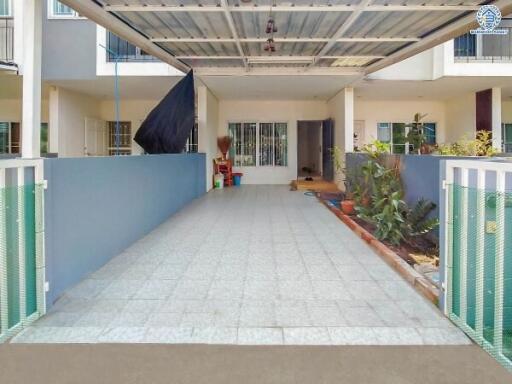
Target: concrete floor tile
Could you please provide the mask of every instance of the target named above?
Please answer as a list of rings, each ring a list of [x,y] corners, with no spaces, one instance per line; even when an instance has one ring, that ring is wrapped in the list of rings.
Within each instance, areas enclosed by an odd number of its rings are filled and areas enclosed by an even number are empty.
[[[298,327],[294,328],[283,328],[284,344],[289,345],[330,345],[332,342],[328,331],[326,327]]]
[[[238,338],[237,343],[240,345],[282,345],[284,341],[283,338],[283,333],[281,328],[238,328]]]

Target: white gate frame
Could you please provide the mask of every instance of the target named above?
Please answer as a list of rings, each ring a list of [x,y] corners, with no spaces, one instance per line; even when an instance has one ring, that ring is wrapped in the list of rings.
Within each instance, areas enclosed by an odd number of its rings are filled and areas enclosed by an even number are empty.
[[[442,228],[445,232],[442,250],[444,256],[444,279],[446,296],[444,302],[444,312],[449,317],[478,343],[481,345],[499,360],[504,361],[508,360],[503,354],[503,342],[502,338],[503,324],[504,274],[505,209],[506,173],[512,173],[512,164],[508,162],[472,160],[445,160],[445,179],[441,185],[444,190],[444,219]],[[468,250],[466,242],[461,242],[460,259],[461,278],[460,291],[460,318],[452,313],[452,307],[453,299],[451,290],[453,257],[452,251],[453,225],[450,208],[453,209],[453,196],[446,190],[449,185],[458,185],[464,187],[469,187],[469,170],[476,170],[477,205],[476,238],[476,280],[475,331],[466,324],[467,314],[467,284],[466,275]],[[496,182],[495,189],[491,192],[497,192],[496,205],[496,232],[495,279],[494,328],[494,346],[485,340],[483,335],[484,261],[485,237],[485,200],[486,178],[487,172],[496,172]],[[461,238],[467,238],[468,232],[467,224],[468,206],[468,191],[466,190],[462,193],[461,226]],[[460,182],[455,183],[455,175],[457,169],[460,173]]]
[[[6,230],[5,211],[0,211],[0,322],[1,326],[0,343],[11,337],[24,327],[43,315],[46,309],[45,290],[44,213],[44,198],[43,194],[35,196],[35,218],[36,226],[35,241],[37,309],[35,313],[27,317],[26,310],[25,271],[25,236],[23,215],[24,209],[23,189],[18,188],[18,231],[19,237],[18,241],[19,265],[19,284],[20,322],[9,329],[8,327],[7,258],[6,240],[5,236]],[[0,188],[6,188],[6,169],[17,169],[17,181],[15,186],[20,187],[25,185],[25,170],[32,167],[34,171],[34,183],[46,189],[46,183],[44,179],[44,168],[43,159],[9,159],[0,161]],[[5,205],[4,194],[0,193],[1,206]]]

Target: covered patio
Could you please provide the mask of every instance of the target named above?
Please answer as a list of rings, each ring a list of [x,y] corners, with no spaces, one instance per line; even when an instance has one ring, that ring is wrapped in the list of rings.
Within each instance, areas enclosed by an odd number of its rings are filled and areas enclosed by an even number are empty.
[[[16,343],[101,343],[105,342],[196,343],[258,345],[284,344],[293,345],[448,345],[470,344],[469,340],[431,304],[422,297],[314,197],[298,192],[291,192],[287,186],[243,186],[239,188],[215,190],[192,202],[153,231],[63,294],[46,315],[12,339]]]

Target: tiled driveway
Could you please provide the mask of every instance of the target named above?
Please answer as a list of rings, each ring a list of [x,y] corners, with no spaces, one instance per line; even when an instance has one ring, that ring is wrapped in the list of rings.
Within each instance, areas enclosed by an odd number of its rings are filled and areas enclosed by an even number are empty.
[[[239,188],[213,191],[180,212],[69,291],[55,304],[50,313],[15,338],[14,342],[125,342],[279,344],[468,344],[468,339],[430,304],[418,294],[317,200],[300,192],[291,192],[285,186],[246,186]]]

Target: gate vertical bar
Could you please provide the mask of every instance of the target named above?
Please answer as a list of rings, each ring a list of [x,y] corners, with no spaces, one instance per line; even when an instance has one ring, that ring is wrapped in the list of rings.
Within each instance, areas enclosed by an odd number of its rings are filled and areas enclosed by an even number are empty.
[[[486,171],[482,169],[478,169],[477,174],[477,213],[476,222],[477,231],[476,242],[476,292],[475,315],[475,324],[476,338],[480,343],[483,339],[483,321],[484,313],[483,309],[484,297],[484,260],[485,238],[485,183]]]
[[[446,285],[445,290],[446,294],[445,305],[445,312],[449,317],[452,312],[453,304],[452,282],[453,264],[453,246],[452,242],[453,236],[453,193],[454,169],[448,160],[445,164],[445,180],[444,184],[445,218],[444,224],[446,232],[446,235],[444,239],[444,247],[445,263],[444,280]]]
[[[8,314],[7,269],[7,258],[6,239],[5,194],[6,174],[5,169],[0,168],[0,329],[0,336],[4,336],[7,332],[8,328]]]
[[[45,273],[45,246],[44,233],[45,229],[44,222],[44,190],[46,186],[44,178],[44,164],[43,160],[38,160],[34,168],[35,194],[35,241],[36,263],[36,275],[37,309],[38,313],[40,316],[46,313],[46,299],[45,282],[46,278]]]
[[[504,294],[504,253],[505,231],[505,171],[498,170],[496,173],[496,235],[495,278],[494,328],[494,336],[493,340],[497,355],[502,356],[503,344],[503,316]]]
[[[460,236],[462,240],[460,243],[460,317],[465,325],[467,321],[467,261],[468,247],[467,243],[468,229],[468,179],[469,172],[467,168],[460,168],[461,176],[462,197],[461,202],[461,218],[460,216],[461,227]]]
[[[19,299],[20,323],[23,324],[26,318],[26,273],[25,250],[25,241],[26,237],[25,228],[25,208],[24,210],[25,200],[24,190],[25,186],[25,178],[24,167],[17,167],[17,221],[18,243],[18,261],[19,283]]]

